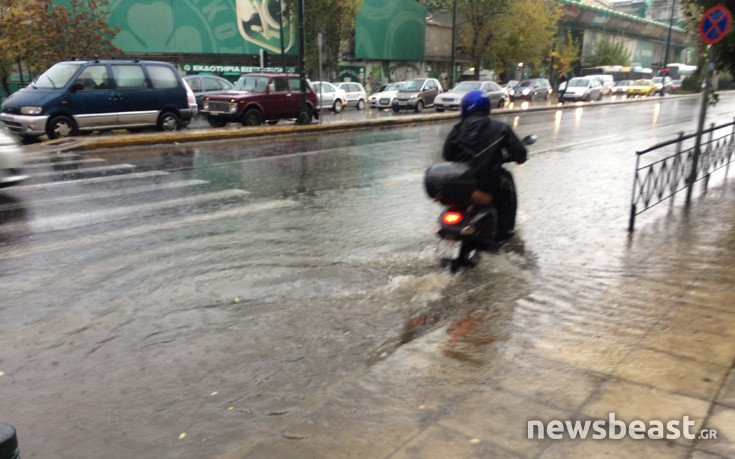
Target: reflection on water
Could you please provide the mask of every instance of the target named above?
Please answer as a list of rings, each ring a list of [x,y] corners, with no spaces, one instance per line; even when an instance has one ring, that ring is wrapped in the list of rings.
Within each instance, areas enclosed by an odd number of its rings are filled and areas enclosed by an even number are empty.
[[[23,200],[13,195],[0,190],[0,242],[5,243],[11,243],[16,240],[26,237],[26,231],[23,230],[28,218],[26,206]]]

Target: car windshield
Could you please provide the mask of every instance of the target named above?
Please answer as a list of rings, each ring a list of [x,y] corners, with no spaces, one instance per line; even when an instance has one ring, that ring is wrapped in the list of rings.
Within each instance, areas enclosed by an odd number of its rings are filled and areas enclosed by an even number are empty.
[[[481,85],[481,83],[477,82],[462,82],[455,86],[453,90],[453,91],[462,92],[467,92],[476,89],[480,89]]]
[[[404,82],[395,82],[387,85],[383,90],[384,91],[396,91],[401,89],[401,88],[404,84]]]
[[[265,93],[269,79],[268,77],[258,76],[241,76],[235,85],[234,89],[238,91],[245,91],[250,92]]]
[[[580,79],[574,78],[568,82],[568,86],[571,87],[588,87],[590,84],[590,80],[586,79]]]
[[[535,82],[532,80],[524,80],[526,81],[522,81],[519,85],[521,87],[531,87],[533,86]]]
[[[663,83],[663,78],[661,77],[654,77],[653,80],[654,83]]]
[[[634,85],[643,86],[647,86],[651,83],[650,82],[649,80],[636,80],[634,83]]]
[[[616,86],[627,86],[631,84],[633,82],[629,80],[624,80],[617,83]]]
[[[412,81],[407,81],[403,87],[402,90],[407,91],[419,91],[421,88],[424,82],[424,80],[410,80]]]
[[[326,83],[318,82],[314,82],[316,83],[313,83],[314,90],[317,92],[333,92],[332,86]]]
[[[81,62],[77,63],[59,63],[54,65],[38,77],[34,83],[34,87],[39,88],[52,89],[64,87],[70,81],[72,77],[83,64]]]

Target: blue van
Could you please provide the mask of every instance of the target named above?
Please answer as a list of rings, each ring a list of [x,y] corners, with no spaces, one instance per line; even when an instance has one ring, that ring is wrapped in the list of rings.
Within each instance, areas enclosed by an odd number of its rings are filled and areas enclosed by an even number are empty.
[[[1,105],[0,121],[12,133],[20,137],[26,142],[30,142],[45,134],[50,140],[90,131],[124,128],[132,131],[150,127],[163,131],[173,131],[186,126],[194,115],[194,111],[188,100],[187,87],[177,69],[169,63],[152,61],[96,60],[92,61],[68,61],[57,63],[41,75],[30,85],[9,96]]]

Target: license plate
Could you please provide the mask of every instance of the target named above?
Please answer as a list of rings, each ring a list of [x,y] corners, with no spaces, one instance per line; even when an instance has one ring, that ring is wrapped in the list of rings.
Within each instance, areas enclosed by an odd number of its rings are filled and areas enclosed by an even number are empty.
[[[439,242],[437,250],[438,255],[440,259],[454,260],[458,258],[460,253],[461,246],[461,242],[457,240],[443,239]]]
[[[405,102],[399,101],[398,100],[397,105],[403,106],[408,105],[408,102]]]

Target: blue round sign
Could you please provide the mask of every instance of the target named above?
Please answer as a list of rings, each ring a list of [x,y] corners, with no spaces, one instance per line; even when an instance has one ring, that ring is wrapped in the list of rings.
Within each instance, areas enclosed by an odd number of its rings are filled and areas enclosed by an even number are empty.
[[[714,44],[722,40],[729,31],[732,22],[732,18],[729,10],[723,6],[719,5],[709,9],[704,15],[700,23],[699,36],[707,44]]]

